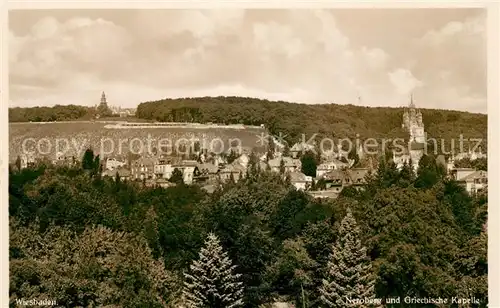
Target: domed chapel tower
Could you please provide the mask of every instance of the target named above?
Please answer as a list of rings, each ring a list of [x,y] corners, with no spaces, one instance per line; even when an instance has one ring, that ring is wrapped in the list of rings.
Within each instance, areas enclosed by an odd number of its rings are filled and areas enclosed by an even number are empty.
[[[410,142],[421,143],[425,143],[425,133],[424,126],[422,118],[422,114],[420,110],[416,109],[413,98],[413,95],[411,95],[410,102],[408,109],[404,111],[403,118],[403,122],[402,127],[407,130],[410,135]]]

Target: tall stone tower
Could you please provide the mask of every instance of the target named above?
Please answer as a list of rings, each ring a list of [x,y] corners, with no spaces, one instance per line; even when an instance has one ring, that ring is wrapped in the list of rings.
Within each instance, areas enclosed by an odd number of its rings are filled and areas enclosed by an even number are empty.
[[[407,130],[410,135],[410,142],[421,143],[425,143],[425,133],[424,126],[422,118],[421,110],[415,108],[414,100],[413,99],[413,95],[411,95],[410,102],[408,109],[405,110],[403,116],[403,122],[402,127]]]
[[[101,97],[100,104],[100,105],[106,107],[107,107],[107,103],[106,96],[103,90]]]

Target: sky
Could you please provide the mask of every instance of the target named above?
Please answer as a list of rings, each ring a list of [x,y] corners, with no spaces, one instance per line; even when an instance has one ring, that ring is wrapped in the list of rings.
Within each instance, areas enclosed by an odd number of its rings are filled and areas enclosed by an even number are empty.
[[[91,106],[99,104],[101,92],[105,90],[110,106],[135,107],[141,102],[167,98],[209,96],[243,96],[310,104],[330,103],[398,107],[408,105],[412,93],[417,107],[458,110],[481,113],[487,112],[486,12],[481,9],[458,9],[348,9],[308,10],[304,9],[242,10],[228,9],[206,10],[22,10],[9,12],[9,93],[11,107],[49,106],[73,104]]]

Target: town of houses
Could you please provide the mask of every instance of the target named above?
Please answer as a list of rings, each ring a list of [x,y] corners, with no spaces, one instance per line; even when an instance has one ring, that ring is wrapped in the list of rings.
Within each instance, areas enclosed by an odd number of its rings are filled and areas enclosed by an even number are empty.
[[[176,170],[185,185],[199,185],[209,192],[213,191],[219,184],[231,181],[236,182],[247,175],[250,165],[251,149],[229,149],[225,154],[217,155],[205,151],[198,155],[195,160],[182,158],[174,155],[151,154],[138,157],[133,160],[121,157],[105,157],[101,160],[102,168],[102,175],[129,181],[139,181],[148,186],[168,187],[176,184],[171,180]],[[371,159],[367,166],[359,167],[354,166],[354,160],[348,158],[348,153],[341,150],[321,154],[320,162],[316,167],[316,176],[307,176],[302,171],[301,154],[314,150],[315,145],[302,142],[293,145],[289,150],[289,154],[283,155],[283,145],[276,147],[270,159],[267,153],[256,154],[258,159],[257,169],[283,174],[296,189],[306,191],[316,198],[336,198],[344,188],[349,186],[362,190],[367,174],[376,172]],[[403,116],[403,126],[408,132],[410,136],[407,151],[401,154],[393,154],[393,160],[399,170],[405,164],[412,162],[413,170],[417,170],[419,160],[423,156],[424,128],[421,112],[416,109],[412,100]],[[469,168],[455,168],[455,162],[461,159],[467,158],[472,161],[481,158],[487,158],[482,152],[468,152],[450,156],[447,161],[443,155],[437,156],[437,162],[443,165],[450,176],[464,186],[471,195],[486,188],[488,183],[486,171]],[[79,163],[74,157],[69,158],[62,155],[57,155],[53,163],[57,165],[69,165]],[[34,157],[24,155],[21,159],[21,168],[26,168],[35,161]],[[365,157],[363,147],[358,147],[356,152],[360,160]],[[229,154],[233,155],[233,159],[228,160]]]

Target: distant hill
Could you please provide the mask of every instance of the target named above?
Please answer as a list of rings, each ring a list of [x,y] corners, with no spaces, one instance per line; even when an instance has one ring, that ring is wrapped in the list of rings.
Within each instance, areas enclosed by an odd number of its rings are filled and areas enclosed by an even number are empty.
[[[265,124],[270,132],[277,135],[281,132],[291,142],[295,142],[301,139],[302,134],[306,134],[306,141],[314,134],[327,137],[354,138],[358,135],[360,139],[373,138],[403,138],[408,135],[401,127],[404,108],[374,107],[364,107],[360,106],[331,104],[311,105],[238,97],[200,97],[196,98],[166,99],[142,103],[138,106],[136,116],[141,118],[159,121],[192,122],[242,123],[248,125],[256,125]],[[483,152],[487,147],[486,143],[487,129],[487,115],[447,110],[421,109],[425,128],[429,138],[441,138],[445,140],[446,149],[450,149],[450,140],[455,139],[455,149],[457,145],[461,133],[464,139],[473,138],[484,138]]]
[[[238,97],[198,97],[193,98],[165,99],[141,103],[137,108],[136,117],[145,120],[165,122],[190,122],[259,125],[264,124],[271,133],[276,135],[283,134],[289,143],[299,141],[304,133],[307,140],[315,134],[326,137],[341,138],[394,138],[405,138],[408,134],[401,129],[403,108],[375,107],[330,104],[312,105]],[[445,149],[450,149],[451,144],[450,140],[454,139],[456,149],[459,145],[459,140],[461,133],[464,139],[475,138],[483,139],[483,151],[487,150],[487,115],[445,110],[421,109],[426,132],[429,138],[445,139]],[[9,122],[50,121],[59,121],[92,118],[92,108],[80,106],[70,105],[66,106],[23,108],[9,108]]]
[[[84,119],[91,119],[95,113],[94,108],[75,105],[56,105],[52,107],[38,107],[20,108],[22,107],[9,108],[9,122],[42,122],[65,121]]]

